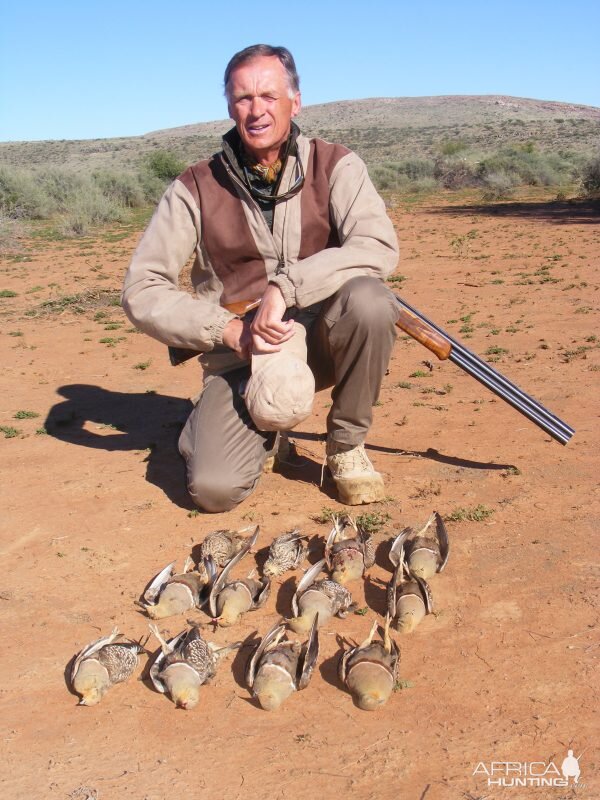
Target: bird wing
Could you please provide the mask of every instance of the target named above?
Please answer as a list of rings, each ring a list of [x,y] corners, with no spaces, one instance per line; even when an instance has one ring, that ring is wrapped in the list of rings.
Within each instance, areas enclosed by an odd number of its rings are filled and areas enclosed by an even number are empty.
[[[410,527],[405,527],[398,535],[393,542],[390,550],[389,557],[392,564],[397,567],[401,559],[401,553],[404,547],[404,543],[409,535],[415,531]]]
[[[164,587],[173,574],[174,570],[175,562],[170,563],[153,578],[143,593],[143,600],[149,605],[155,604]]]
[[[214,582],[209,595],[209,604],[210,612],[213,617],[217,617],[217,598],[225,586],[229,575],[234,567],[239,563],[255,544],[260,529],[257,525],[253,535],[249,538],[241,549],[228,563],[223,569],[219,577]]]
[[[318,614],[316,614],[311,628],[308,641],[302,657],[299,660],[299,667],[301,663],[301,670],[297,680],[298,690],[302,690],[308,685],[317,662],[319,651],[319,642],[317,624],[318,626]]]
[[[436,524],[436,532],[439,544],[441,563],[437,572],[441,572],[445,567],[448,560],[450,547],[447,530],[443,520],[439,513],[436,510],[435,514]]]
[[[97,654],[100,649],[106,645],[111,644],[119,635],[119,631],[116,626],[108,636],[102,637],[89,644],[80,651],[76,656],[71,669],[70,677],[72,682],[79,668],[79,666],[83,660]]]
[[[298,584],[296,591],[292,599],[292,610],[295,618],[299,615],[298,599],[314,582],[325,564],[325,559],[322,559],[307,570]]]
[[[256,647],[252,655],[247,664],[245,675],[247,685],[252,689],[257,668],[263,655],[270,645],[279,639],[282,635],[286,628],[285,621],[280,618],[265,635]]]

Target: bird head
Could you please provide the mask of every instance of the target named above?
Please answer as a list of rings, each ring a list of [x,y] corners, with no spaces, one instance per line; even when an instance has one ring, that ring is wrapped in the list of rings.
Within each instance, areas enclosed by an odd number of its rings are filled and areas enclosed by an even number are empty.
[[[195,707],[199,701],[199,691],[197,686],[188,685],[180,688],[173,697],[173,700],[176,706],[185,710],[189,710]]]
[[[387,698],[377,691],[369,691],[358,695],[355,698],[357,706],[363,710],[371,711],[375,710],[385,703]]]

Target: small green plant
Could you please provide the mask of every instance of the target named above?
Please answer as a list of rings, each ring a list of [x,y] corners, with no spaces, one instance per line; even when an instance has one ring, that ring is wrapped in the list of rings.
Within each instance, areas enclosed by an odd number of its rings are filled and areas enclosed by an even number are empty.
[[[394,384],[394,388],[407,389],[411,389],[413,385],[409,382],[405,381],[401,381]]]
[[[515,466],[509,466],[502,474],[503,478],[504,477],[518,476],[522,474],[521,470],[517,467]]]
[[[4,435],[5,438],[14,438],[20,435],[21,431],[11,426],[0,426],[0,430]]]
[[[48,432],[46,428],[44,427],[40,428],[39,428],[35,430],[36,435],[48,435]]]
[[[486,355],[503,355],[508,353],[508,350],[499,346],[490,346],[485,352]]]
[[[24,335],[22,331],[10,331],[8,334],[9,336],[14,337],[21,337]]]
[[[18,410],[13,416],[14,419],[30,419],[40,417],[39,413],[32,411],[22,410]]]
[[[323,507],[318,514],[311,515],[311,519],[316,522],[320,524],[325,524],[330,523],[333,519],[336,512],[328,507]]]
[[[365,606],[365,607],[358,609],[357,608],[354,612],[355,615],[364,616],[368,613],[368,607]]]
[[[573,360],[577,358],[587,358],[586,354],[591,348],[590,346],[582,345],[573,350],[565,350],[561,352],[561,359],[564,363],[568,363]]]
[[[149,360],[144,362],[140,362],[134,365],[133,368],[138,370],[143,371],[147,370],[151,364],[151,360]]]
[[[200,511],[197,509],[193,509],[189,511],[187,515],[190,518],[194,518],[200,515]]]
[[[418,370],[409,375],[409,377],[414,378],[423,378],[427,377],[427,378],[432,376],[432,373],[428,371]]]
[[[387,513],[377,512],[369,512],[356,517],[356,524],[363,528],[368,533],[375,533],[387,523],[391,519],[391,515]]]
[[[494,513],[494,509],[491,509],[482,504],[472,507],[459,507],[443,518],[447,521],[471,521],[480,522],[488,518]]]
[[[17,292],[15,292],[11,290],[1,290],[0,293],[0,298],[12,298],[18,296]]]
[[[416,685],[412,680],[398,680],[394,686],[393,691],[396,692],[412,688]]]

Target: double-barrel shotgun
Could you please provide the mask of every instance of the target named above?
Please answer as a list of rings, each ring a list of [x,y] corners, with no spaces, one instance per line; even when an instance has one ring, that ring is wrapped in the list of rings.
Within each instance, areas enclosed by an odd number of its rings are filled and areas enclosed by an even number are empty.
[[[398,296],[394,295],[399,307],[399,317],[396,323],[398,327],[432,352],[441,360],[449,360],[489,389],[560,443],[566,445],[574,433],[574,429],[517,386],[495,369]],[[172,365],[178,365],[199,354],[195,351],[182,348],[169,347],[169,354]],[[240,318],[258,306],[260,299],[252,301],[241,301],[224,306]]]

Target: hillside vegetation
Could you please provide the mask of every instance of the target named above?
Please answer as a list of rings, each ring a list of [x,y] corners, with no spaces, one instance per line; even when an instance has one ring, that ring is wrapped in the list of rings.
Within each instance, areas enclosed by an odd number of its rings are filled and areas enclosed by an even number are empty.
[[[559,196],[582,190],[592,194],[598,191],[598,143],[600,139],[600,108],[501,96],[455,96],[415,98],[381,98],[338,102],[306,107],[297,120],[304,133],[343,143],[365,159],[378,190],[395,193],[481,187],[483,201],[508,197],[516,185],[556,186]],[[154,203],[168,182],[183,167],[218,150],[222,134],[232,125],[228,119],[148,133],[142,136],[110,139],[0,143],[0,221],[23,219],[54,219],[62,235],[84,234],[90,226],[125,219],[129,209]]]

